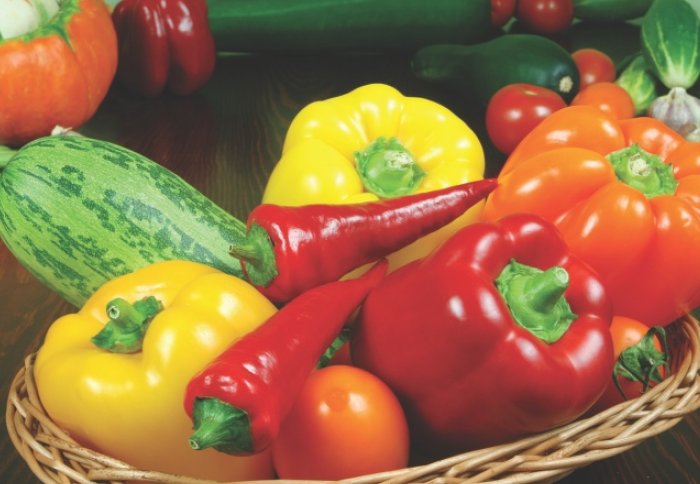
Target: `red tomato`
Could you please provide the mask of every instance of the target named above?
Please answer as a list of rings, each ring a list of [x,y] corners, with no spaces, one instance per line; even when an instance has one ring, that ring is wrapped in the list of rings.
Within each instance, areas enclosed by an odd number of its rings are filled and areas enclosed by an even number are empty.
[[[570,105],[587,105],[596,107],[618,119],[628,119],[634,117],[635,113],[635,107],[632,99],[625,89],[612,82],[599,82],[588,86],[577,94]]]
[[[273,462],[279,477],[283,479],[308,479],[335,480],[372,473],[402,468],[407,465],[409,454],[409,438],[407,422],[399,402],[387,385],[371,373],[355,367],[339,365],[326,367],[311,374],[301,392],[290,415],[284,421],[273,449]]]
[[[600,82],[613,82],[616,77],[616,71],[615,66],[611,58],[606,54],[596,49],[590,48],[584,48],[576,51],[571,55],[578,69],[580,77],[580,90],[592,84]]]
[[[639,344],[650,330],[648,326],[637,320],[620,316],[615,316],[610,327],[610,332],[612,337],[615,361],[617,362],[621,353],[626,350]],[[612,379],[601,397],[594,406],[593,411],[598,412],[624,401],[623,397]],[[641,395],[643,391],[643,382],[633,381],[620,375],[618,381],[627,398],[635,398]],[[668,357],[663,354],[663,348],[660,339],[655,335],[652,341],[656,354],[644,352],[645,356],[655,361],[660,361]],[[666,373],[665,369],[662,365],[659,369],[660,376],[664,377]]]
[[[502,27],[513,15],[515,10],[516,0],[491,0],[491,24],[496,27]]]
[[[563,31],[570,25],[574,15],[574,8],[572,0],[518,0],[516,10],[516,17],[527,27],[534,32],[542,34],[551,34]]]
[[[526,135],[545,118],[555,111],[565,107],[566,103],[556,92],[539,86],[527,84],[512,84],[503,87],[494,94],[490,100],[486,112],[486,127],[489,137],[496,148],[504,154],[510,154],[522,139]]]

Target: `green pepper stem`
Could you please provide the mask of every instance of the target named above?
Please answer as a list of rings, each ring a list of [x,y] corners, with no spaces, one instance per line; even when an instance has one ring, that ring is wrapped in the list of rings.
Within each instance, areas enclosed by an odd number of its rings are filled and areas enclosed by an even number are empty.
[[[564,268],[555,266],[543,271],[511,260],[495,281],[498,289],[510,310],[515,322],[548,344],[554,343],[563,336],[577,316],[572,311],[564,295],[569,283],[569,275]]]
[[[659,157],[647,152],[635,144],[623,149],[609,154],[608,159],[612,165],[618,179],[624,183],[638,190],[648,198],[653,198],[660,195],[669,195],[674,193],[678,183],[673,174],[672,166],[664,163]]]
[[[410,194],[416,191],[421,181],[426,175],[417,163],[411,153],[395,138],[386,139],[381,136],[363,150],[355,153],[357,169],[365,189],[383,198],[391,198]]]
[[[532,275],[527,284],[527,291],[531,294],[530,299],[531,308],[541,313],[547,313],[552,311],[559,300],[563,295],[568,286],[569,278],[567,271],[560,267],[555,266],[543,272]]]
[[[245,243],[233,245],[229,249],[229,254],[245,263],[246,276],[253,285],[266,286],[278,275],[277,264],[273,244],[266,230],[260,225],[253,223],[247,233]]]
[[[194,431],[189,438],[189,446],[196,451],[212,447],[219,451],[231,454],[252,454],[254,450],[249,415],[243,410],[235,407],[217,398],[197,398],[194,403],[193,414]]]
[[[145,334],[148,326],[155,315],[162,310],[162,305],[153,295],[131,304],[123,298],[116,298],[107,304],[106,311],[109,321],[98,334],[91,339],[92,343],[101,348],[116,353],[134,353],[141,350]]]

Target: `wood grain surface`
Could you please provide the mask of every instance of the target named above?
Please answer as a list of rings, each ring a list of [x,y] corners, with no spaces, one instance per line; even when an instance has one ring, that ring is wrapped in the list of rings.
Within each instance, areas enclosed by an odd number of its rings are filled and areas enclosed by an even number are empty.
[[[484,142],[483,113],[458,96],[439,87],[421,83],[412,76],[409,58],[398,56],[387,57],[366,55],[326,57],[231,56],[220,56],[214,77],[204,89],[192,96],[180,98],[165,95],[152,99],[138,98],[115,85],[95,117],[80,130],[83,134],[115,142],[142,153],[174,171],[231,213],[242,218],[259,202],[266,179],[279,156],[285,132],[293,116],[308,102],[341,94],[366,83],[381,82],[393,85],[405,94],[427,97],[446,105],[470,124]],[[50,323],[58,317],[74,309],[28,274],[0,242],[0,393],[5,403],[10,382],[27,354],[37,349]],[[696,412],[668,432],[644,442],[626,453],[578,470],[561,481],[567,483],[700,483],[700,412]],[[31,483],[37,480],[16,452],[3,425],[0,429],[0,483]],[[497,173],[503,159],[487,146],[488,176]]]

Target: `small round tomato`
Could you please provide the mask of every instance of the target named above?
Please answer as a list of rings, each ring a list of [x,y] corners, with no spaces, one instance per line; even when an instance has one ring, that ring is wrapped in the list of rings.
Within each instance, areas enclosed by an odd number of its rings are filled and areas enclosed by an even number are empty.
[[[496,27],[500,27],[507,23],[514,14],[516,4],[516,0],[491,0],[491,24]]]
[[[312,373],[307,380],[291,412],[283,423],[273,449],[273,462],[279,477],[283,479],[309,479],[334,480],[406,467],[408,462],[409,450],[409,436],[407,422],[399,402],[389,387],[374,375],[364,370],[350,366],[339,365],[326,367]]]
[[[574,14],[573,0],[518,0],[516,10],[516,16],[526,27],[534,32],[542,34],[551,34],[560,32],[564,30],[571,24]]]
[[[572,101],[570,105],[587,105],[596,107],[606,113],[611,115],[617,119],[626,119],[634,117],[635,113],[635,109],[633,101],[631,97],[624,88],[612,82],[599,82],[588,86],[579,92]]]
[[[486,126],[487,132],[494,146],[501,152],[505,154],[510,154],[524,137],[545,118],[555,111],[566,107],[566,103],[556,92],[540,86],[519,83],[505,86],[497,91],[489,101],[486,112]]]
[[[606,54],[599,50],[591,48],[583,48],[572,53],[572,57],[579,71],[580,83],[580,90],[590,85],[601,82],[613,82],[616,77],[616,71],[615,66],[611,58]]]
[[[613,377],[602,396],[594,406],[594,411],[598,412],[624,401],[625,397],[629,399],[638,397],[644,392],[644,385],[642,381],[630,377],[629,370],[625,367],[631,367],[634,372],[648,375],[650,385],[657,383],[665,376],[668,357],[658,335],[659,328],[651,328],[637,320],[620,316],[615,316],[610,327],[616,365],[613,373]],[[625,358],[621,362],[620,355],[627,351]],[[620,389],[615,383],[615,379],[619,383]],[[624,392],[624,398],[620,391]]]

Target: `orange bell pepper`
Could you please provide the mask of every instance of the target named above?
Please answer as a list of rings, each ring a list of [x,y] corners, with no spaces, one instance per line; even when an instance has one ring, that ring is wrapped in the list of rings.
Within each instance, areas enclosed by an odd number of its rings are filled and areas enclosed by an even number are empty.
[[[488,199],[482,215],[483,220],[494,220],[512,212],[531,212],[555,223],[574,253],[591,265],[602,277],[612,297],[616,314],[642,320],[651,326],[668,324],[700,304],[700,143],[689,143],[660,121],[643,117],[619,121],[590,106],[572,106],[555,112],[527,135],[506,161],[499,178],[499,186]]]

